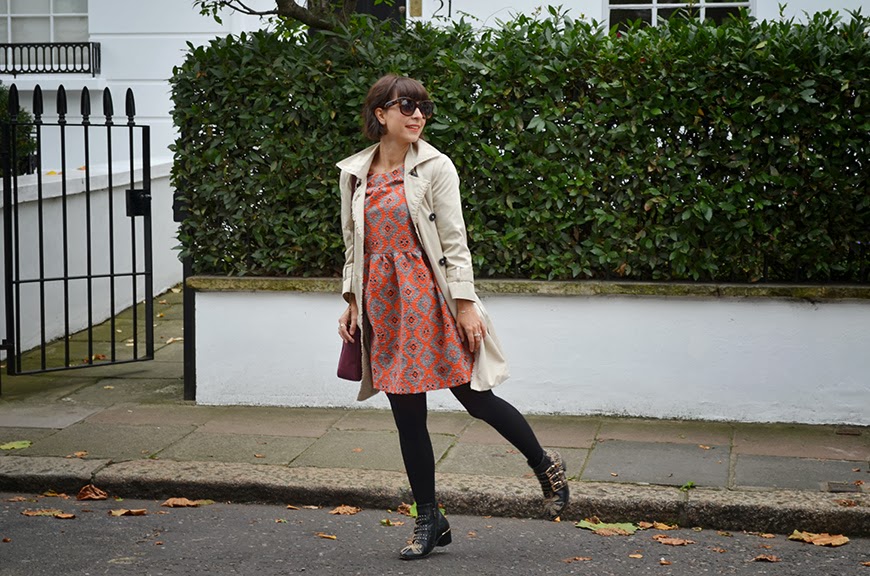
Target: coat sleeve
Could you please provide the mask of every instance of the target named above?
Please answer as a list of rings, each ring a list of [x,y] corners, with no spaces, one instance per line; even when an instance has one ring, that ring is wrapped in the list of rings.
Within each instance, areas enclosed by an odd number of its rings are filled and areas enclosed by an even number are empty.
[[[445,262],[432,265],[444,265],[450,294],[453,299],[477,300],[476,296],[471,256],[467,241],[467,235],[462,212],[459,177],[454,165],[448,157],[442,155],[439,159],[440,164],[434,172],[432,183],[432,203],[435,222]]]
[[[342,296],[348,302],[353,291],[353,286],[352,282],[354,257],[354,225],[352,217],[351,202],[352,197],[351,180],[351,175],[343,170],[339,179],[339,183],[341,202],[341,226],[343,239],[345,247],[345,256],[342,277]]]

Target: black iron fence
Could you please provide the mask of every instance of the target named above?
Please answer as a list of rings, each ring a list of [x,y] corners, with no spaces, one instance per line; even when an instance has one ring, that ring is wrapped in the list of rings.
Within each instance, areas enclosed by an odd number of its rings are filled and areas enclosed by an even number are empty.
[[[99,43],[87,42],[53,42],[51,43],[6,43],[0,44],[0,74],[10,74],[15,76],[19,74],[68,73],[87,73],[94,76],[100,72],[100,63],[101,55]]]
[[[33,92],[32,121],[19,121],[19,94],[14,84],[9,90],[9,121],[2,125],[3,205],[3,248],[5,279],[5,336],[1,347],[7,351],[7,372],[17,374],[153,359],[154,351],[151,215],[150,126],[136,124],[134,94],[126,90],[126,123],[115,124],[113,99],[108,87],[102,94],[102,119],[94,123],[91,112],[91,98],[87,87],[81,91],[80,122],[68,118],[66,91],[60,86],[56,95],[56,122],[43,119],[43,91],[37,86]],[[19,176],[11,168],[18,160],[16,141],[12,136],[22,125],[32,130],[37,142],[35,175]],[[57,163],[58,171],[44,166],[48,158]],[[116,317],[117,312],[132,304],[129,313]],[[105,317],[110,319],[102,325],[96,324]]]

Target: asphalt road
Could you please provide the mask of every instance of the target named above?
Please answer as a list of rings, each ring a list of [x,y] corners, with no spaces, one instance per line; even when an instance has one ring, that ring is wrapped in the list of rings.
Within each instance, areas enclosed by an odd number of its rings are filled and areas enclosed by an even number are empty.
[[[573,523],[450,515],[454,543],[417,562],[398,561],[396,554],[412,531],[413,519],[385,510],[364,510],[354,515],[331,515],[329,509],[288,509],[282,506],[217,503],[195,508],[162,508],[161,501],[123,500],[81,501],[0,493],[0,576],[81,575],[228,575],[265,576],[291,574],[338,575],[509,575],[527,576],[556,574],[696,576],[707,575],[870,576],[870,539],[852,539],[847,545],[831,548],[790,541],[785,537],[686,529],[673,531],[643,530],[632,535],[603,537],[575,527]],[[76,516],[71,519],[24,516],[24,510],[57,509]],[[652,538],[656,535],[694,541],[684,546],[668,546]],[[145,509],[146,515],[113,517],[110,510]],[[755,561],[760,555],[775,556],[780,562]],[[384,520],[405,525],[385,526]]]

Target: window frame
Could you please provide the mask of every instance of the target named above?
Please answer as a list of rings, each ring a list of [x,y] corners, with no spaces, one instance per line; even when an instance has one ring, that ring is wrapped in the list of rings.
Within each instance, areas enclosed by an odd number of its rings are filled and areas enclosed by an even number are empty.
[[[12,0],[6,0],[6,8],[5,13],[0,14],[0,18],[4,19],[4,25],[6,32],[6,43],[22,43],[20,42],[12,42],[12,37],[13,21],[18,18],[47,18],[49,23],[49,39],[46,41],[38,41],[38,43],[79,42],[90,42],[89,15],[90,4],[86,1],[84,12],[63,12],[55,10],[55,4],[57,0],[49,0],[49,6],[48,13],[40,12],[12,13]],[[68,18],[71,17],[84,17],[88,26],[85,37],[80,40],[57,40],[55,37],[56,33],[55,22],[57,18]]]
[[[746,8],[750,14],[755,14],[757,0],[735,0],[723,1],[701,0],[638,0],[634,2],[623,4],[612,4],[610,0],[602,0],[603,8],[607,29],[611,29],[611,9],[651,9],[651,26],[658,26],[658,8],[674,9],[691,7],[700,11],[702,21],[706,18],[706,7],[723,8]]]

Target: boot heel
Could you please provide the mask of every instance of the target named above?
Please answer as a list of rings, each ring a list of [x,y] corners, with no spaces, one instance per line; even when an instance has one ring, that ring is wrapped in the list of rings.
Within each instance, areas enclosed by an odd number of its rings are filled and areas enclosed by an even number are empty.
[[[440,547],[446,546],[452,543],[452,534],[450,529],[448,528],[440,537],[436,545]]]

